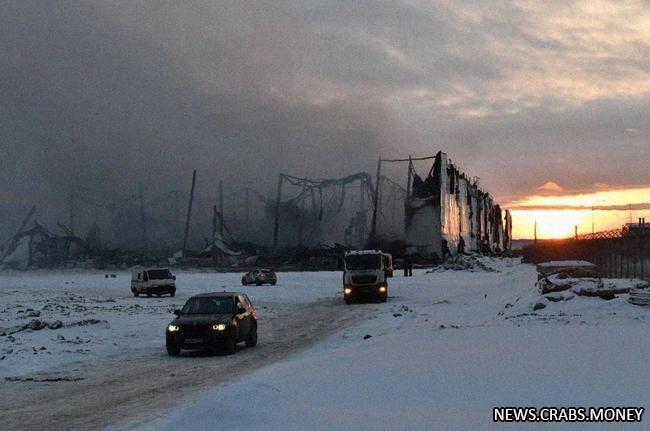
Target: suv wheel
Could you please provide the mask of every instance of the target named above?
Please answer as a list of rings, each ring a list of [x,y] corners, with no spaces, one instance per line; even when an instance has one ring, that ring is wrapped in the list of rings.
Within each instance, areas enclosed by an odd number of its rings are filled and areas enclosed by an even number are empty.
[[[134,297],[139,297],[139,293],[136,291],[137,292],[133,292]]]
[[[251,330],[248,337],[245,342],[247,347],[255,347],[257,344],[257,325],[254,325],[251,329]]]
[[[258,286],[262,285],[262,282],[260,280],[256,280],[255,284]]]
[[[171,356],[177,356],[180,354],[180,350],[181,350],[179,346],[173,343],[169,343],[169,341],[166,345],[166,349],[168,354]]]
[[[170,297],[174,297],[175,295],[175,291],[171,291],[170,293]]]
[[[243,277],[241,281],[242,285],[246,286],[247,284],[245,279]]]

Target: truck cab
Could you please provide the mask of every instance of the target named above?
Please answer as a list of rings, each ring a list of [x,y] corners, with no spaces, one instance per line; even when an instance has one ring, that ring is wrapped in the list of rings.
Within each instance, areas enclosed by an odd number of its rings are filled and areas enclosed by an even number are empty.
[[[131,291],[135,297],[145,293],[148,296],[155,295],[160,296],[163,294],[168,294],[173,297],[176,291],[175,278],[167,268],[136,268],[132,271],[131,284]]]
[[[350,304],[354,299],[370,298],[379,299],[382,303],[387,301],[388,286],[387,278],[391,277],[393,272],[391,255],[377,250],[363,250],[361,251],[353,251],[345,253],[344,258],[343,291],[345,303]]]

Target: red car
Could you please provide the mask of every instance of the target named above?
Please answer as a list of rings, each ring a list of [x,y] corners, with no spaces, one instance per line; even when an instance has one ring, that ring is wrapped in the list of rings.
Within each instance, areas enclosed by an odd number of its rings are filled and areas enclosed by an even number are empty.
[[[271,269],[260,269],[247,272],[242,278],[242,285],[246,285],[253,284],[257,285],[268,284],[275,285],[277,282],[277,277],[275,272]]]

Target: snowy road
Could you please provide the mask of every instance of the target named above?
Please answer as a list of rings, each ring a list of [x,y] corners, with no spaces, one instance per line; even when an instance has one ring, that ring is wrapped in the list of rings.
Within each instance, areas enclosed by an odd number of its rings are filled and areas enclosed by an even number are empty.
[[[277,286],[240,286],[241,274],[178,272],[177,277],[178,292],[175,298],[133,298],[129,290],[129,273],[121,272],[112,278],[98,272],[56,272],[0,274],[0,345],[0,430],[38,429],[46,422],[48,429],[93,429],[148,412],[154,413],[173,406],[185,396],[272,363],[300,350],[329,334],[358,321],[372,305],[351,309],[345,307],[340,298],[340,273],[282,273]],[[171,311],[183,304],[188,297],[196,293],[222,290],[245,291],[253,301],[260,317],[259,344],[254,350],[243,347],[233,356],[185,355],[179,358],[167,357],[164,346],[164,328],[174,317]],[[36,320],[48,325],[39,330],[21,329]]]
[[[241,286],[241,273],[223,273],[177,272],[177,294],[175,298],[134,298],[129,290],[130,273],[117,272],[114,279],[101,272],[41,271],[31,273],[0,273],[0,378],[13,378],[36,372],[60,370],[70,364],[92,362],[134,354],[139,355],[145,350],[153,352],[164,348],[164,327],[174,317],[171,312],[182,305],[190,295],[204,292],[233,290],[246,292],[257,306],[261,319],[275,317],[277,310],[273,307],[264,307],[261,302],[284,304],[303,304],[340,297],[340,273],[329,272],[281,274],[278,286]]]
[[[273,307],[275,315],[260,324],[260,344],[255,348],[239,347],[238,354],[231,356],[214,356],[198,353],[176,358],[168,357],[162,348],[141,356],[128,355],[122,359],[115,359],[95,364],[85,363],[61,372],[40,373],[28,376],[37,380],[49,379],[62,381],[48,382],[37,382],[20,380],[0,382],[0,430],[38,430],[45,422],[50,430],[64,429],[93,430],[147,412],[153,415],[162,410],[173,407],[201,389],[219,384],[263,366],[268,365],[302,349],[326,335],[354,323],[363,317],[363,307],[353,311],[335,300],[322,300],[312,304],[295,305],[261,303],[257,306]],[[145,414],[142,420],[151,418]]]

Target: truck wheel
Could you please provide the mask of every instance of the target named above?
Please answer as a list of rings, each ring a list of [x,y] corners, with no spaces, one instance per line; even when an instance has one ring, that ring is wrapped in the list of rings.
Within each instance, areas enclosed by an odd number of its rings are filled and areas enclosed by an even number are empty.
[[[173,356],[177,356],[180,354],[180,350],[181,350],[179,346],[173,343],[167,343],[166,346],[166,348],[168,355]]]
[[[248,337],[245,342],[247,347],[255,347],[257,344],[257,325],[256,325],[252,327]]]
[[[236,341],[235,334],[232,335],[232,336],[225,340],[224,349],[224,353],[228,355],[233,355],[236,351]]]
[[[382,296],[380,300],[384,303],[387,302],[387,295],[383,296]]]

